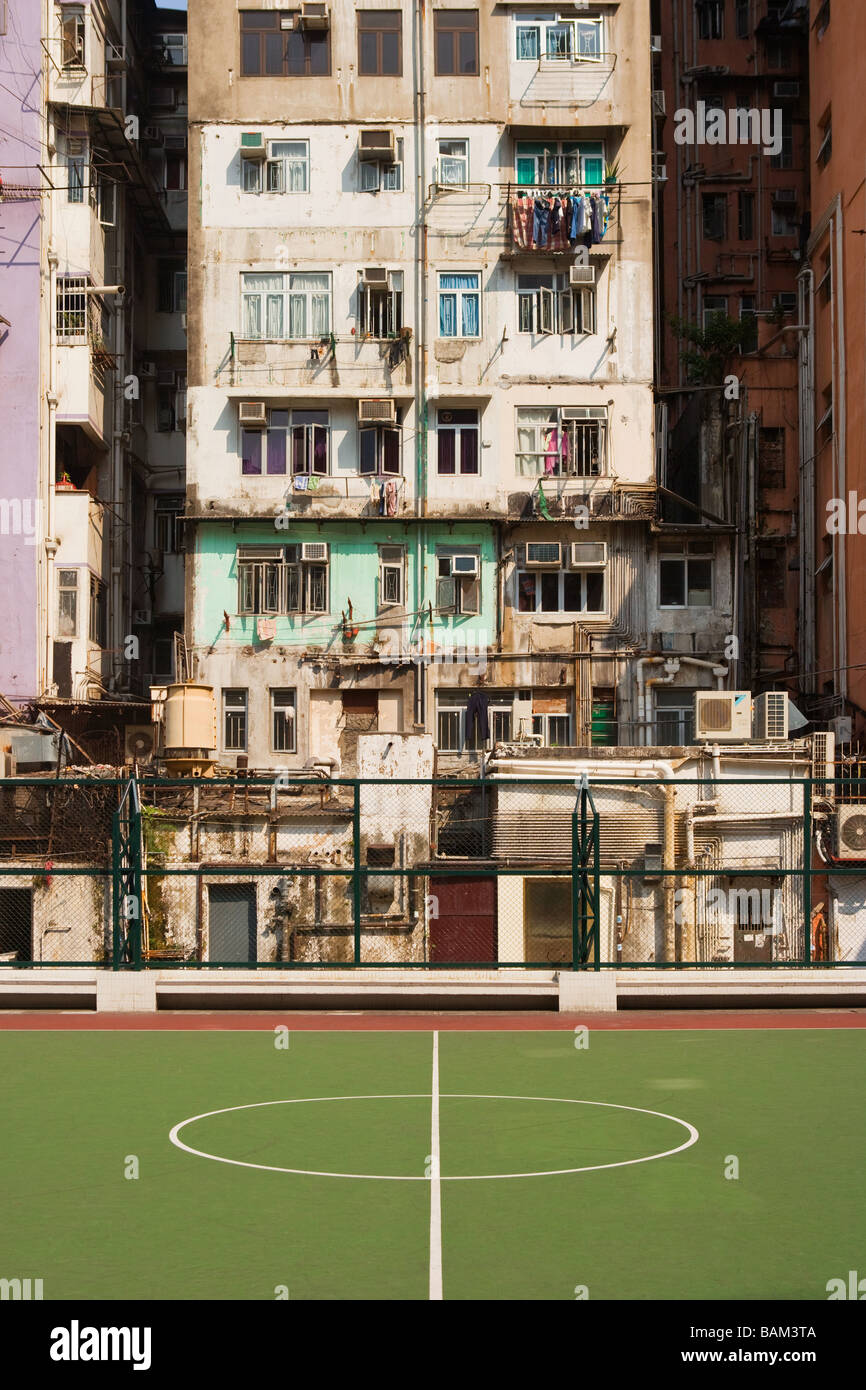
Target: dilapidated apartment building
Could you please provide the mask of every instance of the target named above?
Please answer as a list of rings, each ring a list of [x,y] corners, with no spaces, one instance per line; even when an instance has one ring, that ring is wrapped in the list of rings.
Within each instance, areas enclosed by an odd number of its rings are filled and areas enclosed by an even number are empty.
[[[728,684],[725,644],[732,625],[733,555],[726,528],[657,526],[653,393],[653,193],[650,13],[645,5],[531,6],[518,1],[475,8],[348,5],[191,5],[190,177],[201,192],[190,219],[187,633],[193,676],[215,687],[222,764],[352,771],[357,734],[372,731],[432,735],[439,769],[470,767],[493,742],[524,736],[543,747],[687,742],[695,690]]]

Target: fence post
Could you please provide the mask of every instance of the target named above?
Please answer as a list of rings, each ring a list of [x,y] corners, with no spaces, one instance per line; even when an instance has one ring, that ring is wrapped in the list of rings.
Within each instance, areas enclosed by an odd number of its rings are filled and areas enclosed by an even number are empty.
[[[112,820],[112,968],[115,972],[120,969],[121,949],[120,911],[121,904],[119,811],[115,811]]]
[[[353,864],[352,887],[354,943],[353,958],[355,966],[361,963],[361,834],[360,809],[360,781],[355,779],[353,785]]]
[[[143,882],[141,844],[142,827],[141,822],[141,812],[130,801],[129,833],[130,837],[129,852],[131,872],[130,881],[137,908],[137,914],[128,925],[128,935],[132,968],[137,971],[143,969],[141,945],[144,907],[143,898]]]
[[[579,966],[580,919],[581,899],[582,895],[579,869],[580,847],[580,836],[577,808],[572,812],[572,970],[577,970]]]
[[[805,923],[804,948],[804,963],[809,966],[812,962],[811,939],[812,892],[812,781],[807,779],[804,783],[804,843],[803,908]]]
[[[592,893],[593,921],[594,970],[600,970],[600,822],[599,813],[595,809],[593,817],[592,839],[593,845],[593,889]]]

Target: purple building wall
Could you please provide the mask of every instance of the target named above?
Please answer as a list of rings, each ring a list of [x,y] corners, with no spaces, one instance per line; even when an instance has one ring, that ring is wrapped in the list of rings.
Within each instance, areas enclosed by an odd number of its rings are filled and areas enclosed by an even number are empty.
[[[0,692],[17,702],[38,695],[37,571],[41,509],[39,498],[40,350],[40,251],[42,212],[39,190],[42,180],[36,163],[40,162],[42,59],[40,44],[41,5],[34,0],[6,5],[7,32],[0,36],[0,175],[3,181],[3,198],[0,204],[0,315],[8,321],[0,326],[0,568]]]

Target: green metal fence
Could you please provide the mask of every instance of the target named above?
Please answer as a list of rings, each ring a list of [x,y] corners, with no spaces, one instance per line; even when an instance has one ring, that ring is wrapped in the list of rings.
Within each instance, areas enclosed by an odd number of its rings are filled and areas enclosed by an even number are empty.
[[[785,777],[682,780],[654,776],[637,763],[634,777],[328,780],[285,774],[214,779],[18,778],[0,782],[0,966],[85,965],[117,969],[398,967],[563,969],[839,966],[866,964],[866,856],[866,804],[856,783]]]

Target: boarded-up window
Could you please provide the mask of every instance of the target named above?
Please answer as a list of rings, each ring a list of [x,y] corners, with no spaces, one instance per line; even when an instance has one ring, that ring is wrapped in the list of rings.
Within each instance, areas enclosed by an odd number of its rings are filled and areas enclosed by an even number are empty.
[[[761,428],[759,434],[759,487],[767,489],[776,489],[783,488],[785,484],[785,427],[775,427],[773,428]]]
[[[757,553],[758,565],[757,581],[759,600],[762,607],[773,608],[785,607],[786,571],[786,552],[784,544],[774,543],[759,544]]]
[[[342,706],[344,714],[357,714],[376,715],[378,711],[378,692],[374,690],[360,690],[356,691],[343,691],[342,696]]]

